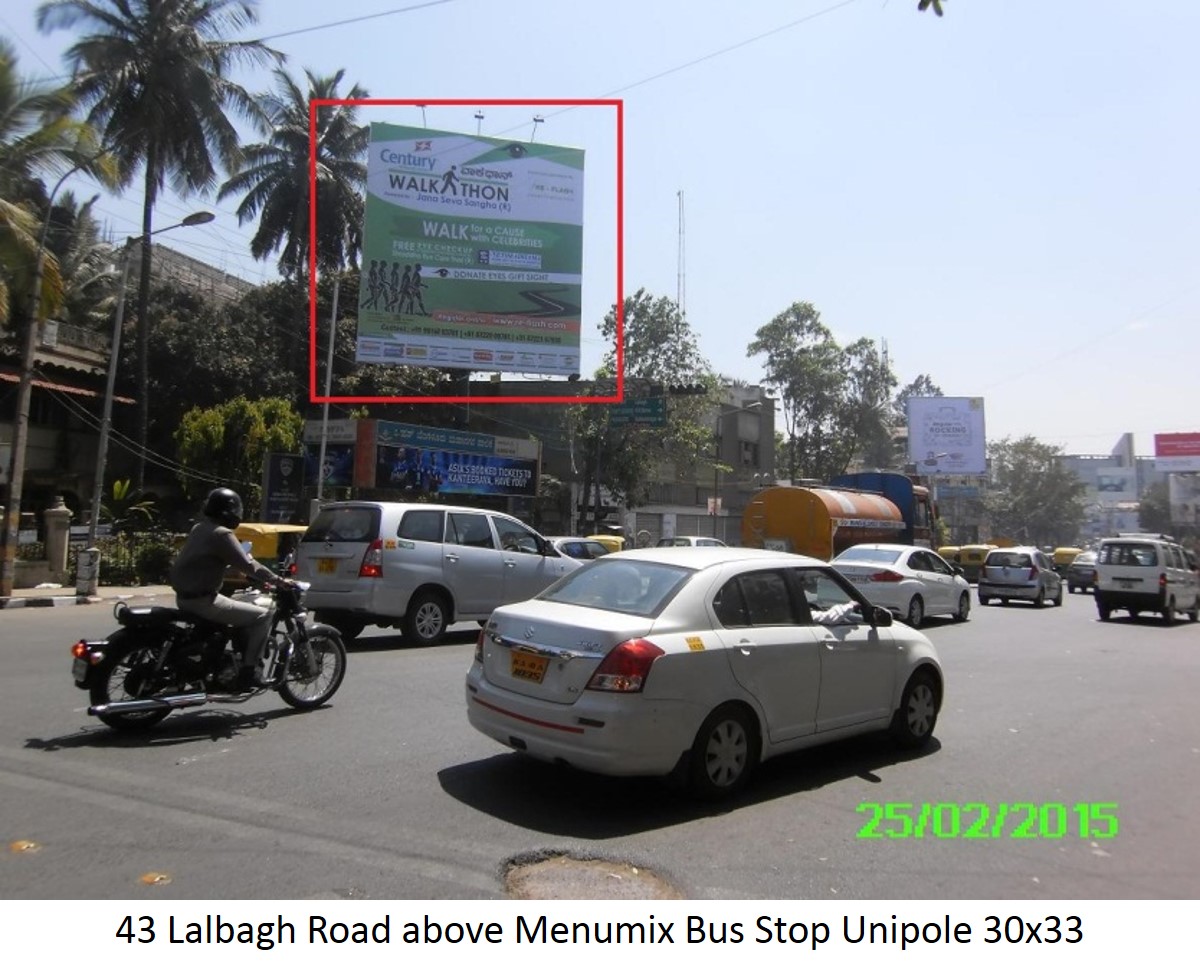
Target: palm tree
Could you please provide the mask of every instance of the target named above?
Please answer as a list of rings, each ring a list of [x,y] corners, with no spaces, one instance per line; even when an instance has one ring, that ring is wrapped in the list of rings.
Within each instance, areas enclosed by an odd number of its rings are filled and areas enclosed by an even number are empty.
[[[345,73],[343,69],[330,76],[318,76],[306,68],[307,93],[282,69],[275,70],[276,91],[258,96],[271,124],[270,141],[243,147],[244,167],[221,187],[218,199],[245,194],[236,212],[242,224],[259,216],[259,227],[251,242],[252,255],[259,260],[279,251],[278,271],[291,280],[304,276],[309,263],[310,169],[310,100],[341,99],[338,90]],[[317,266],[324,271],[337,271],[347,264],[356,269],[361,243],[369,127],[356,124],[356,107],[352,106],[319,106],[316,115],[316,232]],[[356,84],[344,99],[366,99],[367,92]]]
[[[0,38],[0,271],[0,324],[9,320],[12,300],[32,322],[28,298],[36,278],[42,222],[50,202],[39,178],[43,174],[65,174],[77,170],[88,170],[101,181],[112,179],[91,128],[68,115],[74,104],[70,88],[42,86],[19,76],[14,48],[5,40]],[[57,261],[52,254],[43,255],[39,313],[49,315],[62,300]]]
[[[76,96],[116,159],[127,183],[141,167],[144,188],[137,318],[138,386],[138,443],[145,448],[148,428],[148,309],[151,261],[149,241],[156,199],[168,181],[179,195],[211,191],[217,183],[217,163],[229,171],[237,166],[240,138],[228,114],[233,110],[254,123],[265,124],[265,116],[251,95],[226,77],[235,63],[256,64],[283,57],[258,41],[227,40],[227,35],[257,22],[256,0],[49,0],[37,9],[37,24],[45,32],[82,25],[89,29],[66,53]],[[135,487],[144,486],[145,452],[139,454]]]

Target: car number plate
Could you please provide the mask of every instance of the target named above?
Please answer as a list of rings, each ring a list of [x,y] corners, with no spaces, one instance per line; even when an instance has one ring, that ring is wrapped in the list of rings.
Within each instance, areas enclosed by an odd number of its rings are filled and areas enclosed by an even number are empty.
[[[331,558],[322,558],[317,560],[317,571],[322,574],[334,574],[337,570],[338,560]]]
[[[73,660],[72,669],[72,674],[75,680],[81,681],[85,679],[88,669],[88,664],[84,659],[77,658]]]
[[[511,651],[510,672],[513,677],[539,684],[543,681],[549,658],[527,649],[515,648]]]
[[[1132,590],[1135,586],[1135,582],[1128,580],[1122,580],[1120,584],[1122,589]]]

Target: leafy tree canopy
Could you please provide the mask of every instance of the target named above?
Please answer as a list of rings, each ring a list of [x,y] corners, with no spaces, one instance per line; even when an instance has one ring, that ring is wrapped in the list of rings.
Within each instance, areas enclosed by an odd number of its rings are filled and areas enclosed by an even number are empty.
[[[1063,448],[1042,443],[1031,435],[1018,439],[1006,439],[988,444],[991,463],[991,485],[985,498],[985,511],[994,535],[1015,539],[1024,544],[1043,546],[1076,541],[1084,515],[1085,484],[1063,466],[1060,458]]]

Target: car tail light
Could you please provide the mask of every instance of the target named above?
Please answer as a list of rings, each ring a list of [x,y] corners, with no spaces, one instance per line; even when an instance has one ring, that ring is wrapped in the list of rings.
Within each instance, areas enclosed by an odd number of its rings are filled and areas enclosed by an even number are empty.
[[[474,659],[476,663],[482,664],[483,660],[483,649],[485,636],[485,632],[482,628],[478,634],[474,652]]]
[[[1158,586],[1160,591],[1165,592],[1167,588],[1168,580],[1166,573],[1160,573]]]
[[[382,556],[383,544],[381,539],[376,539],[369,547],[360,566],[359,577],[377,578],[383,576]]]
[[[644,639],[639,638],[622,642],[607,654],[594,673],[586,686],[589,690],[619,693],[637,693],[642,690],[651,667],[657,658],[664,655],[665,651]]]
[[[1032,582],[1037,580],[1038,574],[1038,568],[1034,566],[1030,568],[1029,573],[1028,580]]]
[[[895,583],[900,582],[905,580],[905,576],[894,571],[890,570],[884,570],[870,575],[870,581],[874,582]]]
[[[298,574],[298,567],[297,563],[293,561],[287,567],[287,576],[293,578]]]
[[[77,659],[86,659],[88,655],[88,647],[86,642],[82,640],[75,643],[71,649],[72,656]]]

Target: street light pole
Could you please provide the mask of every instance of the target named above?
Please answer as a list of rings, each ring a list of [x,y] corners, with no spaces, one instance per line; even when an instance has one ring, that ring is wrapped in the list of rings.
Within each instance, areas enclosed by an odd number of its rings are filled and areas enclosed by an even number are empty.
[[[108,446],[111,429],[116,377],[123,324],[126,292],[134,245],[145,236],[132,236],[127,239],[122,251],[122,274],[118,291],[110,349],[110,356],[99,436],[87,542],[88,549],[95,547],[102,501]],[[204,224],[214,220],[215,216],[212,212],[203,211],[190,214],[177,224],[155,230],[151,234],[160,233],[182,227]]]

